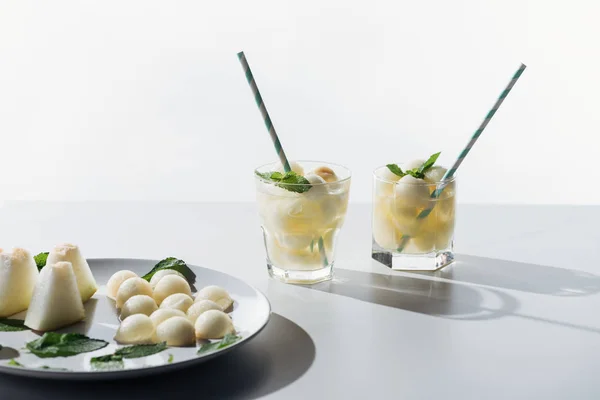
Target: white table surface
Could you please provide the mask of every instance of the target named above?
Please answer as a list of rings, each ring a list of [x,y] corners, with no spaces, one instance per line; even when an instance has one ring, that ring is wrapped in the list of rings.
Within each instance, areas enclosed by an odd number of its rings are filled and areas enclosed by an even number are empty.
[[[255,399],[365,399],[600,399],[600,268],[598,264],[600,207],[463,205],[459,209],[456,237],[457,264],[436,274],[396,273],[370,259],[370,205],[351,205],[340,240],[334,281],[309,287],[287,285],[268,279],[255,204],[127,203],[10,203],[0,206],[0,247],[22,246],[38,253],[63,240],[79,243],[86,257],[181,258],[189,263],[217,269],[247,280],[268,295],[275,313],[266,329],[247,345],[216,360],[188,370],[145,379],[100,383],[75,383],[26,379],[0,375],[0,399],[157,399]]]

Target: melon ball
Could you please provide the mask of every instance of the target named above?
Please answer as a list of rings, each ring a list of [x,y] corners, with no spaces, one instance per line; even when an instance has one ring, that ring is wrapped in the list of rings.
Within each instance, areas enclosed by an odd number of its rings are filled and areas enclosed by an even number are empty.
[[[447,171],[447,169],[443,167],[439,166],[433,166],[424,173],[424,180],[430,183],[435,183],[440,182]]]
[[[184,346],[193,345],[195,342],[195,333],[194,326],[186,317],[176,316],[171,318],[170,318],[160,324],[156,329],[157,341],[165,342],[170,346]]]
[[[222,311],[222,309],[219,305],[214,302],[210,300],[201,300],[194,303],[187,311],[187,316],[190,321],[194,324],[199,316],[203,313],[209,310],[217,310]]]
[[[153,322],[147,315],[141,314],[134,314],[123,320],[120,325],[114,338],[116,341],[122,344],[146,344],[154,342],[155,328]]]
[[[159,326],[163,322],[170,318],[179,316],[180,317],[184,317],[187,315],[180,310],[171,308],[160,308],[153,312],[150,317],[155,327]]]
[[[121,321],[131,315],[138,314],[143,314],[149,316],[158,309],[157,305],[153,298],[147,295],[135,295],[130,298],[126,301],[121,309],[121,313],[120,315]]]
[[[117,308],[122,308],[125,302],[130,298],[136,295],[146,295],[151,296],[153,295],[152,288],[149,283],[145,280],[141,278],[137,277],[131,277],[133,278],[126,279],[119,287],[116,298],[116,304]]]
[[[405,172],[412,169],[419,168],[424,164],[426,160],[420,159],[415,159],[402,164],[401,167],[402,171]]]
[[[216,310],[208,310],[200,315],[195,322],[195,336],[199,339],[222,339],[225,335],[236,332],[230,317],[222,311]]]
[[[373,206],[372,229],[373,238],[378,245],[385,249],[392,250],[397,250],[402,235],[398,232],[394,224],[392,215],[390,211],[387,202],[379,202]]]
[[[160,270],[155,273],[150,280],[151,285],[153,289],[159,281],[164,277],[168,275],[175,275],[185,279],[185,276],[179,272],[175,270],[171,269],[163,269],[165,270]]]
[[[306,192],[306,196],[314,198],[328,193],[326,182],[323,178],[313,173],[308,173],[305,177],[313,186]]]
[[[226,310],[233,305],[233,301],[228,292],[224,289],[218,286],[211,285],[203,288],[198,292],[196,297],[196,301],[205,300],[210,300],[219,305],[222,310]]]
[[[334,182],[338,180],[337,176],[334,171],[330,168],[326,166],[322,166],[317,168],[312,172],[316,175],[317,175],[322,178],[325,182],[330,183]]]
[[[189,285],[187,281],[183,278],[176,275],[167,275],[160,280],[156,285],[154,289],[153,296],[158,305],[161,305],[162,301],[169,296],[176,293],[184,293],[191,297],[191,290]]]
[[[124,281],[130,278],[137,277],[139,276],[132,271],[128,270],[122,270],[117,272],[111,276],[107,283],[107,296],[112,299],[116,299],[117,293],[120,286]]]
[[[395,183],[401,178],[397,175],[390,171],[386,166],[377,170],[375,174],[378,179],[375,179],[375,186],[374,190],[376,196],[381,196],[383,197],[392,196],[394,192]]]
[[[185,313],[190,307],[194,302],[193,298],[183,293],[176,293],[169,296],[162,301],[160,308],[166,308],[177,309]]]
[[[395,187],[395,202],[397,208],[415,207],[420,208],[424,208],[428,206],[430,199],[429,185],[422,179],[415,178],[409,175],[406,175],[399,180]]]

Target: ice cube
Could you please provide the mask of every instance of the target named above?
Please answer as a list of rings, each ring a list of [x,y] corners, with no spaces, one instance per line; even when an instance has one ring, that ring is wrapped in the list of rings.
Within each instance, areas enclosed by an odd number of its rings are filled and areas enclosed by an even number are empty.
[[[424,173],[425,177],[424,176],[424,180],[430,183],[436,183],[441,181],[444,175],[447,171],[447,169],[443,167],[439,166],[433,166]]]

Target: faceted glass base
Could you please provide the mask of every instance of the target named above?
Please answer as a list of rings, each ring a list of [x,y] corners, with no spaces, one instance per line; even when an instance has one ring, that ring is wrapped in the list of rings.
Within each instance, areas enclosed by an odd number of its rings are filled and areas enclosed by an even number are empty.
[[[454,262],[454,254],[451,248],[444,250],[427,253],[413,254],[400,253],[380,248],[375,242],[372,251],[372,258],[377,261],[394,270],[411,271],[433,271],[444,267]]]
[[[298,284],[302,284],[307,285],[325,281],[332,279],[333,275],[333,263],[323,268],[315,270],[286,270],[275,266],[268,262],[267,265],[270,276],[285,283]]]

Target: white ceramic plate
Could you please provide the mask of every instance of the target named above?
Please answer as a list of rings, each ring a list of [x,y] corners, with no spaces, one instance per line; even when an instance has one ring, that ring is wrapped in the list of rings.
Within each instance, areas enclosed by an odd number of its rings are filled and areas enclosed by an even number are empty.
[[[0,372],[39,378],[64,379],[110,379],[142,376],[190,366],[221,355],[245,343],[263,329],[270,317],[270,305],[266,297],[253,287],[238,279],[215,270],[194,266],[190,266],[196,275],[196,289],[209,285],[217,285],[226,289],[235,302],[231,314],[238,335],[243,338],[230,346],[213,353],[197,356],[197,347],[171,347],[160,353],[147,357],[125,360],[125,369],[116,371],[93,371],[90,365],[90,359],[97,356],[111,354],[119,347],[113,339],[119,322],[114,303],[107,297],[105,284],[112,274],[119,270],[126,269],[134,271],[141,276],[150,271],[158,261],[154,260],[116,259],[89,259],[88,261],[100,289],[86,305],[86,320],[72,326],[56,331],[61,333],[76,332],[109,342],[108,346],[99,350],[70,357],[40,358],[24,350],[25,343],[40,337],[32,331],[8,332],[0,332],[0,343],[3,347],[0,351]],[[6,364],[13,358],[25,367],[15,367]],[[44,366],[68,369],[68,371],[59,371],[40,368]],[[13,317],[24,319],[25,312]],[[171,354],[172,362],[168,362]]]

